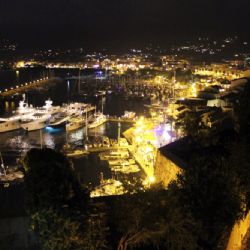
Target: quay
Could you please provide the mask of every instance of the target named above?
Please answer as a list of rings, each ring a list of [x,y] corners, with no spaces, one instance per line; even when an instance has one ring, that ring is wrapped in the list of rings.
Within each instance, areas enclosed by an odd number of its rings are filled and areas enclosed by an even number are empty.
[[[21,84],[14,87],[10,87],[9,89],[0,90],[0,97],[4,97],[13,95],[17,93],[21,93],[25,92],[25,91],[30,89],[35,88],[48,83],[52,81],[57,81],[61,78],[50,78],[46,77],[34,81]]]
[[[75,150],[71,152],[66,153],[67,157],[78,157],[90,154],[91,153],[99,153],[107,151],[117,150],[122,149],[127,149],[130,147],[128,146],[115,146],[107,147],[109,146],[106,146],[102,147],[90,147],[87,149],[79,150],[81,149]]]
[[[152,178],[154,170],[153,169],[154,166],[149,162],[148,164],[143,161],[141,157],[137,154],[136,154],[134,149],[132,145],[131,144],[129,148],[128,146],[128,149],[130,153],[133,157],[135,161],[141,168],[148,177],[148,178]]]
[[[107,121],[110,122],[118,122],[131,123],[135,123],[136,121],[137,120],[133,118],[133,119],[126,118],[120,117],[107,117]]]

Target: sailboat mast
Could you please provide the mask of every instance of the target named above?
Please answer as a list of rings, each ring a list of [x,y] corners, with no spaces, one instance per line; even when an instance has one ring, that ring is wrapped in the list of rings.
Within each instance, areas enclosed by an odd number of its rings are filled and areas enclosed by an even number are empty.
[[[1,165],[2,169],[3,167],[4,175],[6,175],[6,171],[3,160],[1,151],[0,153]]]
[[[103,96],[102,94],[101,105],[101,111],[103,115]]]
[[[85,133],[86,139],[87,141],[88,139],[88,122],[87,109],[86,111],[85,115],[86,113],[85,124],[85,131],[86,135]]]
[[[78,94],[80,94],[80,73],[81,67],[79,65],[79,70],[78,83]]]
[[[117,138],[118,148],[120,144],[120,138],[121,128],[121,124],[119,121],[118,126],[118,134]]]

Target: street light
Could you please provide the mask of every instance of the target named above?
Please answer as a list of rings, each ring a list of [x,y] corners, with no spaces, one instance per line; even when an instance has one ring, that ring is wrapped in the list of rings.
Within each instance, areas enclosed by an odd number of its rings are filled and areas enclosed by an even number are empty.
[[[153,176],[149,176],[149,178],[148,179],[150,184],[153,184],[155,181],[155,177]]]

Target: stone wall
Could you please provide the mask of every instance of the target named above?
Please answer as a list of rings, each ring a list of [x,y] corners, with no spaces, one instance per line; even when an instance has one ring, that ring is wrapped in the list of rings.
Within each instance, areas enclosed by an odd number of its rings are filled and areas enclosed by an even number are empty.
[[[168,185],[171,181],[176,179],[178,172],[179,174],[182,170],[179,167],[166,157],[158,150],[157,153],[155,167],[155,177],[157,182],[162,183],[164,187],[167,187]]]

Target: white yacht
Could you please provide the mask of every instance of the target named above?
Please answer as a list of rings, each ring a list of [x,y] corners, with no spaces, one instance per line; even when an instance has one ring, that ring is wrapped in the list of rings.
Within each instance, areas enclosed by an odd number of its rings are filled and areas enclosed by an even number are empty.
[[[122,117],[122,118],[127,119],[134,119],[136,114],[135,112],[125,111],[123,116]]]
[[[21,128],[21,120],[26,118],[33,114],[35,111],[35,109],[31,106],[30,106],[24,101],[20,101],[19,104],[18,108],[13,112],[14,114],[14,115],[8,118],[0,118],[0,132],[6,132],[16,130]]]
[[[26,131],[32,131],[41,129],[45,128],[50,117],[50,115],[48,114],[38,113],[36,113],[31,116],[25,119],[22,119],[21,124],[21,128],[25,130]]]
[[[31,105],[27,105],[29,104],[27,103],[23,100],[21,100],[20,102],[19,100],[19,105],[17,109],[12,113],[16,116],[20,116],[29,115],[35,112],[35,108]]]
[[[89,129],[97,127],[101,125],[107,121],[107,117],[102,113],[100,112],[101,113],[96,113],[94,116],[94,118],[92,122],[90,124],[89,122],[88,128],[91,128]]]
[[[42,107],[40,107],[33,109],[33,113],[21,119],[21,128],[22,128],[26,131],[30,131],[42,129],[47,126],[49,119],[50,121],[51,116],[55,114],[56,113],[60,112],[61,108],[60,106],[52,106],[53,101],[49,99],[45,101],[45,105]]]
[[[76,103],[64,104],[62,107],[61,111],[67,113],[67,114],[72,116],[75,115],[73,116],[82,115],[84,113],[88,112],[95,109],[94,107],[89,104],[84,103],[80,103],[74,102]]]
[[[36,108],[36,111],[40,113],[48,114],[52,115],[61,111],[61,107],[59,106],[54,106],[52,105],[53,101],[49,99],[45,101],[45,105],[44,106],[40,108],[41,107]]]
[[[20,120],[19,118],[15,119],[16,118],[11,118],[3,119],[5,118],[0,118],[0,132],[6,132],[16,130],[20,128]]]

